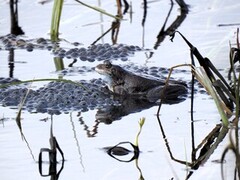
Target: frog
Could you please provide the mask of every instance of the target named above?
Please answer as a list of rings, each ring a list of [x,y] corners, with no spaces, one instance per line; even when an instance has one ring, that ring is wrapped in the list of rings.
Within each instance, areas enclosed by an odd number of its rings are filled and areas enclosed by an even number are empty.
[[[95,67],[95,71],[100,74],[106,77],[107,88],[114,94],[122,96],[132,96],[136,97],[137,96],[141,98],[146,98],[154,100],[162,98],[163,99],[174,99],[178,97],[187,93],[187,84],[181,81],[172,80],[168,81],[168,85],[166,87],[166,79],[161,80],[143,76],[136,74],[125,69],[118,65],[112,64],[111,61],[106,60],[104,63],[99,64]]]

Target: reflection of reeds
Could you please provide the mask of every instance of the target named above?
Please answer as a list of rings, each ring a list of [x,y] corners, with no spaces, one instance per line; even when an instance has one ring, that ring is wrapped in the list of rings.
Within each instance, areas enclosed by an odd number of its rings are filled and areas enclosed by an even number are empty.
[[[232,136],[232,133],[230,133],[230,142],[228,146],[224,149],[221,159],[221,165],[222,179],[225,179],[224,174],[223,165],[225,157],[228,152],[228,151],[232,151],[234,154],[236,158],[235,163],[234,174],[235,172],[234,177],[238,177],[239,180],[240,178],[240,160],[239,145],[238,140],[239,142],[239,137],[237,128],[236,126],[235,135],[235,143]]]
[[[52,42],[53,41],[58,41],[59,39],[59,29],[61,16],[63,5],[64,0],[54,0],[53,10],[52,11],[51,28],[50,33]],[[99,12],[103,14],[111,17],[119,21],[120,20],[122,19],[122,16],[116,16],[107,12],[104,10],[98,7],[95,7],[82,2],[83,1],[75,0],[77,2],[81,4],[82,5]],[[118,3],[118,5],[118,10],[120,7]]]
[[[89,8],[99,12],[106,15],[116,19],[119,20],[121,20],[121,18],[117,16],[115,16],[98,7],[95,7],[82,2],[83,1],[75,0],[77,2]]]
[[[51,179],[58,179],[59,176],[64,167],[64,163],[65,159],[64,158],[64,154],[58,143],[57,139],[56,138],[53,134],[53,116],[51,116],[50,136],[49,140],[50,146],[50,148],[41,148],[40,150],[38,162],[39,167],[39,171],[40,175],[44,177],[49,176],[51,176]],[[43,167],[42,169],[43,163],[42,157],[43,153],[47,153],[48,154],[49,162],[49,172],[46,174],[43,173]],[[61,156],[62,160],[61,158],[62,164],[61,162],[61,167],[58,171],[57,168],[58,163],[57,158],[57,152],[59,152]]]
[[[144,117],[140,119],[139,124],[139,130],[136,136],[135,143],[135,144],[132,143],[128,141],[124,142],[121,142],[114,146],[109,147],[105,147],[107,153],[113,158],[121,162],[130,162],[134,160],[136,160],[136,166],[140,173],[140,179],[143,179],[141,170],[138,165],[138,159],[140,152],[138,141],[145,121],[145,119]],[[125,160],[123,160],[115,156],[124,156],[128,155],[132,151],[127,148],[121,146],[123,145],[130,145],[133,149],[133,153],[134,153],[131,159]]]
[[[221,165],[222,179],[224,179],[225,178],[223,168],[223,163],[226,155],[228,151],[232,151],[234,154],[236,158],[234,172],[234,177],[240,179],[240,160],[239,141],[239,133],[238,135],[239,129],[238,130],[239,124],[239,110],[240,112],[239,106],[239,102],[240,78],[240,74],[239,72],[238,77],[234,68],[234,64],[238,61],[240,61],[238,58],[239,58],[240,47],[239,40],[239,29],[237,29],[237,41],[236,39],[237,44],[237,48],[232,48],[231,46],[230,53],[230,62],[231,66],[229,74],[229,76],[231,72],[233,74],[232,78],[233,76],[233,89],[235,93],[236,97],[236,101],[235,116],[233,122],[233,129],[232,129],[230,134],[229,137],[230,142],[224,150],[221,159]],[[234,139],[233,137],[233,132],[235,135]],[[231,50],[234,49],[235,51],[235,53]]]
[[[54,3],[52,13],[51,28],[50,33],[52,42],[53,41],[57,41],[58,39],[59,32],[59,28],[61,16],[63,5],[64,0],[54,0]],[[119,20],[121,19],[121,17],[115,16],[111,14],[106,12],[105,10],[101,9],[98,7],[94,7],[82,2],[78,0],[74,0],[77,2],[89,8],[94,10],[111,17],[116,19]]]
[[[221,161],[222,165],[222,177],[224,180],[223,167],[223,162],[228,151],[230,150],[234,153],[236,158],[236,162],[234,172],[234,177],[240,178],[240,163],[239,140],[238,128],[239,116],[239,100],[240,78],[240,73],[237,77],[234,67],[234,64],[238,61],[240,61],[239,56],[240,58],[240,46],[238,37],[239,35],[239,30],[237,30],[237,48],[234,48],[235,52],[234,54],[231,47],[230,60],[231,68],[230,70],[233,74],[233,84],[232,88],[218,71],[208,58],[204,58],[197,49],[197,48],[192,45],[180,32],[178,32],[190,48],[191,52],[192,64],[191,66],[194,77],[202,84],[205,89],[214,100],[217,107],[222,120],[222,127],[223,133],[218,134],[219,143],[223,139],[228,131],[228,126],[230,122],[230,117],[235,115],[234,119],[232,123],[235,130],[235,142],[233,139],[232,135],[230,135],[230,143],[225,149],[222,155]],[[201,67],[196,68],[193,57],[196,57]],[[168,79],[166,81],[166,87],[168,84],[168,80],[170,77],[172,69],[179,66],[174,66],[176,67],[171,68]],[[209,147],[214,147],[213,144],[210,144]],[[159,116],[160,107],[162,106],[159,106],[158,113]],[[174,33],[171,37],[174,38]],[[234,115],[233,110],[236,110]],[[196,165],[192,166],[192,168]]]
[[[20,26],[19,27],[18,18],[18,1],[16,0],[10,0],[9,3],[10,8],[11,24],[11,34],[19,35],[23,35],[24,33],[24,32]]]

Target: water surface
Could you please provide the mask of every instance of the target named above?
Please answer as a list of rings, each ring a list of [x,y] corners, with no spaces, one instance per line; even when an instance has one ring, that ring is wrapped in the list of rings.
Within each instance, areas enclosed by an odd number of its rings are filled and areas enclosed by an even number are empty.
[[[118,120],[108,124],[96,121],[97,108],[86,112],[71,112],[67,114],[53,115],[53,132],[64,153],[66,161],[58,179],[139,179],[141,176],[146,179],[185,179],[189,169],[185,165],[171,159],[167,146],[168,144],[175,159],[191,162],[191,155],[193,144],[191,133],[191,125],[194,124],[194,136],[195,148],[219,122],[220,118],[213,100],[207,95],[198,93],[195,97],[194,116],[194,123],[191,124],[190,111],[190,99],[178,104],[161,106],[160,118],[167,140],[167,144],[160,129],[156,114],[159,107],[155,106],[137,113],[127,115]],[[163,0],[148,2],[147,14],[144,26],[141,25],[144,11],[142,1],[132,1],[132,14],[126,13],[120,27],[117,42],[129,45],[135,45],[149,50],[136,53],[125,62],[117,60],[113,63],[125,65],[131,63],[147,67],[156,66],[169,68],[178,64],[190,63],[189,48],[177,34],[173,43],[167,35],[163,41],[158,47],[154,49],[157,40],[157,36],[163,25],[170,8],[170,1]],[[29,146],[23,140],[15,120],[17,111],[9,107],[0,106],[1,130],[0,140],[0,179],[49,179],[40,176],[37,162],[40,149],[49,147],[51,115],[47,114],[32,114],[26,111],[22,111],[21,120],[23,132]],[[182,33],[199,49],[203,56],[209,57],[216,67],[223,70],[224,76],[228,68],[229,41],[234,42],[237,26],[218,26],[222,24],[226,25],[237,22],[240,3],[234,0],[226,1],[205,1],[185,1],[189,6],[189,13],[177,29]],[[70,42],[81,42],[83,47],[88,47],[104,32],[111,27],[112,18],[105,16],[72,1],[66,1],[63,8],[62,19],[60,26],[60,37]],[[21,80],[27,80],[37,78],[58,78],[52,54],[45,50],[36,50],[29,52],[22,50],[14,50],[14,68],[12,76]],[[24,37],[29,39],[42,37],[49,38],[49,32],[53,2],[42,5],[32,1],[21,1],[18,5],[19,24],[25,32]],[[107,146],[112,146],[123,141],[134,141],[139,128],[138,122],[141,117],[147,118],[140,136],[139,143],[141,153],[138,159],[127,163],[120,162],[112,158],[102,149]],[[228,142],[227,135],[208,160],[197,169],[189,179],[221,179],[220,164],[214,161],[221,159],[221,155]],[[9,3],[2,0],[0,4],[0,35],[7,35],[10,29]],[[8,62],[9,52],[1,50],[0,77],[7,77],[11,75]],[[115,15],[117,11],[115,2],[88,1],[89,4],[98,6]],[[95,71],[63,77],[74,80],[97,78],[101,77]],[[228,155],[225,166],[228,180],[233,178],[233,172],[234,156]],[[178,5],[174,2],[172,12],[166,24],[166,28],[170,26],[180,13]],[[84,62],[79,60],[73,65],[78,67],[83,66],[94,67],[100,62]],[[97,43],[112,43],[110,32]],[[181,78],[187,81],[191,79],[190,73],[174,75],[175,78]],[[74,60],[65,58],[63,61],[66,68]],[[44,162],[44,172],[48,171],[49,162]],[[48,82],[34,83],[35,87],[40,87]],[[69,44],[65,43],[64,48],[72,48]],[[61,166],[61,158],[59,158],[58,171]]]

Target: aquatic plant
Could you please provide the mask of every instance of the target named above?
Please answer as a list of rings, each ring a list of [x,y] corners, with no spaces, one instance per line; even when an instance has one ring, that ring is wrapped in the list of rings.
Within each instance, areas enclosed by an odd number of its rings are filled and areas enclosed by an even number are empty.
[[[137,146],[139,146],[139,142],[137,141],[139,141],[139,137],[141,133],[142,129],[143,126],[145,122],[145,118],[144,117],[140,119],[139,122],[139,130],[136,136],[135,142],[135,146],[139,147]]]
[[[21,115],[23,106],[30,91],[31,83],[24,97],[22,97],[22,99],[19,105],[18,106],[18,110],[16,118],[16,122],[18,127],[19,128],[22,139],[26,144],[29,150],[33,160],[36,161],[31,148],[28,141],[27,140],[23,132],[21,121]]]
[[[222,179],[225,179],[223,167],[224,163],[224,160],[226,156],[229,151],[232,151],[236,158],[234,172],[234,177],[238,177],[240,180],[240,159],[239,140],[239,113],[240,109],[239,104],[240,91],[239,93],[240,87],[240,72],[237,77],[237,74],[235,70],[234,65],[238,60],[240,62],[239,56],[240,54],[239,34],[239,29],[237,29],[237,35],[236,42],[237,46],[236,48],[232,48],[230,45],[230,61],[231,67],[229,71],[229,80],[231,80],[233,81],[232,84],[233,90],[235,91],[236,97],[236,101],[235,116],[232,123],[233,125],[229,134],[229,142],[225,149],[224,150],[221,157],[221,171]],[[233,75],[233,80],[230,78],[231,72]],[[233,138],[233,134],[235,135]]]
[[[58,39],[59,32],[59,28],[61,16],[63,4],[64,1],[62,0],[54,0],[54,3],[52,13],[51,28],[50,32],[51,40],[53,41],[57,41]]]
[[[230,86],[225,79],[219,72],[207,57],[203,57],[197,49],[197,48],[192,45],[180,32],[177,31],[171,35],[172,39],[170,40],[173,40],[175,33],[179,33],[180,35],[184,40],[190,48],[193,67],[193,74],[204,87],[214,100],[217,107],[220,115],[222,119],[223,125],[227,127],[229,123],[228,120],[228,115],[232,115],[232,111],[234,108],[234,103],[236,106],[236,96],[235,92]],[[195,68],[194,64],[194,57],[196,57],[200,65],[200,67],[199,68]]]
[[[236,159],[235,171],[234,177],[240,178],[240,160],[239,141],[238,128],[239,116],[240,108],[239,110],[240,82],[240,72],[237,77],[234,67],[234,64],[239,61],[240,63],[240,46],[238,37],[239,35],[239,30],[237,30],[237,48],[231,48],[230,53],[230,65],[229,78],[232,72],[233,76],[233,82],[231,87],[207,57],[204,58],[200,53],[181,33],[177,31],[172,34],[172,40],[176,32],[180,34],[180,35],[188,45],[190,48],[191,54],[192,64],[182,65],[175,66],[171,68],[169,75],[166,81],[166,86],[168,85],[168,81],[170,77],[172,70],[177,67],[182,66],[190,66],[193,74],[193,79],[195,78],[202,84],[205,89],[214,100],[222,120],[222,124],[216,126],[217,134],[208,136],[208,141],[211,142],[210,144],[206,143],[206,145],[210,147],[206,154],[203,158],[208,158],[213,151],[226,135],[229,130],[230,117],[234,116],[231,124],[233,125],[235,133],[235,141],[233,140],[232,133],[230,133],[230,142],[228,146],[224,150],[221,159],[222,180],[224,179],[223,168],[223,162],[226,155],[229,150],[233,151],[235,155]],[[202,161],[201,159],[199,162],[195,162],[195,164],[187,164],[194,169],[195,165],[197,168]],[[195,67],[194,57],[196,57],[201,67]],[[214,138],[217,138],[215,144],[212,143]],[[159,115],[161,103],[158,110],[158,115]],[[191,172],[187,177],[187,179],[191,176]],[[193,98],[193,92],[192,94],[192,100]],[[159,122],[161,127],[160,119]],[[235,109],[235,114],[233,113]],[[230,132],[234,130],[232,129]]]
[[[135,143],[134,144],[128,141],[126,142],[121,142],[115,145],[115,146],[108,147],[104,148],[106,149],[108,154],[115,159],[122,162],[129,162],[135,159],[138,159],[140,151],[139,148],[139,142],[138,144],[140,133],[141,135],[142,128],[144,124],[145,120],[144,116],[143,118],[140,119],[139,124],[139,130],[137,134],[135,139]],[[124,147],[120,146],[121,145],[127,145],[127,144],[131,145],[131,146],[133,149],[133,153],[134,153],[133,157],[129,160],[121,160],[115,157],[115,155],[116,155],[120,156],[129,154],[132,151]]]
[[[143,117],[144,118],[140,118],[139,125],[139,130],[137,134],[135,139],[135,143],[134,144],[128,141],[126,142],[121,142],[115,145],[116,146],[106,147],[104,148],[108,154],[109,155],[113,158],[121,162],[130,162],[134,160],[135,160],[135,164],[140,174],[140,175],[139,179],[143,180],[144,178],[142,174],[142,172],[138,164],[138,158],[140,153],[139,144],[139,137],[141,133],[142,129],[143,126],[145,122],[145,118]],[[124,160],[120,159],[117,157],[115,156],[123,156],[127,155],[132,152],[133,152],[133,156],[128,160]],[[130,145],[133,149],[133,151],[129,150],[129,149],[122,146],[120,145]]]
[[[226,128],[229,124],[227,114],[224,112],[228,112],[226,113],[231,114],[231,112],[229,108],[225,105],[217,94],[212,83],[207,75],[205,71],[202,67],[198,67],[200,68],[194,68],[193,71],[196,78],[203,86],[209,94],[213,99],[217,107],[219,113],[221,117],[223,123]]]
[[[60,22],[62,10],[64,1],[62,0],[54,0],[54,3],[52,12],[51,27],[50,32],[51,40],[54,41],[58,41],[59,31]],[[81,4],[82,5],[94,10],[111,17],[118,20],[121,20],[121,17],[117,16],[115,16],[98,7],[95,7],[82,2],[83,1],[75,0],[77,2]]]

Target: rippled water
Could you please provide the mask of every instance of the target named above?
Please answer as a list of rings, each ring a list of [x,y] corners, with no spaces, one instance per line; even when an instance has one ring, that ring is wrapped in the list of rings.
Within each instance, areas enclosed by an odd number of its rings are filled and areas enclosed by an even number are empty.
[[[146,179],[184,179],[188,173],[186,165],[171,159],[168,149],[168,144],[174,158],[178,160],[191,162],[192,145],[190,110],[190,99],[181,103],[172,105],[163,105],[160,114],[160,119],[165,135],[160,130],[156,114],[159,107],[155,106],[137,113],[127,115],[118,120],[108,124],[96,120],[96,109],[81,113],[75,112],[53,116],[53,131],[64,154],[66,161],[58,179],[139,179],[141,175]],[[15,120],[17,111],[8,107],[0,107],[0,179],[44,179],[39,173],[37,160],[40,149],[49,147],[51,116],[47,114],[32,114],[26,111],[22,111],[21,120],[23,132],[28,144],[23,140]],[[124,65],[132,63],[147,67],[156,66],[169,68],[177,64],[190,63],[189,49],[182,39],[177,35],[172,43],[167,36],[157,49],[153,49],[156,42],[156,38],[164,22],[170,8],[170,1],[148,1],[147,15],[144,28],[142,24],[143,6],[141,1],[132,2],[132,14],[126,13],[120,27],[117,42],[129,45],[136,45],[149,50],[136,53],[125,62],[118,60],[113,63]],[[222,24],[238,23],[237,19],[240,5],[239,1],[186,1],[190,10],[186,18],[178,29],[182,33],[196,46],[203,55],[209,57],[225,76],[228,64],[229,41],[235,42],[235,33],[237,26],[218,26]],[[92,43],[104,32],[110,28],[113,19],[93,11],[72,1],[66,1],[63,8],[62,19],[60,26],[60,37],[72,42],[81,42],[83,47],[87,47]],[[14,71],[10,72],[8,59],[9,51],[0,51],[1,62],[0,67],[0,77],[8,77],[12,74],[16,78],[23,80],[42,78],[58,78],[53,56],[50,51],[36,50],[29,52],[22,50],[14,50]],[[43,5],[32,1],[21,1],[18,6],[19,24],[25,32],[26,38],[49,38],[49,32],[52,6],[52,2]],[[198,145],[220,121],[216,107],[213,101],[208,95],[197,93],[194,108],[194,147]],[[134,141],[139,128],[138,122],[141,117],[145,117],[146,121],[139,139],[140,154],[137,167],[137,160],[127,163],[120,162],[110,157],[102,148],[112,146],[123,141]],[[228,142],[228,137],[226,137],[206,162],[197,169],[189,179],[220,179],[220,164],[214,161],[220,159],[222,153]],[[8,34],[10,27],[9,6],[8,2],[1,0],[0,5],[0,36]],[[102,76],[92,71],[86,73],[74,74],[70,76],[64,76],[64,78],[74,80],[98,78]],[[117,12],[115,1],[109,2],[87,1],[97,6],[99,2],[102,8],[113,14]],[[228,179],[232,179],[234,159],[232,155],[228,155],[225,165]],[[178,5],[174,3],[173,9],[166,26],[167,29],[180,13]],[[78,60],[73,66],[86,66],[90,68],[95,67],[99,62],[85,62]],[[173,75],[174,78],[181,78],[185,80],[191,80],[188,72]],[[99,43],[112,43],[110,32]],[[65,58],[64,65],[66,67],[74,60]],[[36,88],[43,86],[46,82],[33,83]],[[48,171],[49,164],[44,162],[44,173]],[[61,165],[61,161],[58,165],[58,171]],[[67,42],[64,47],[69,48]]]

